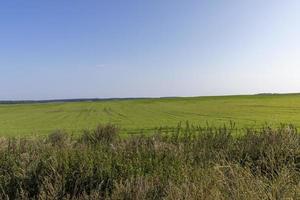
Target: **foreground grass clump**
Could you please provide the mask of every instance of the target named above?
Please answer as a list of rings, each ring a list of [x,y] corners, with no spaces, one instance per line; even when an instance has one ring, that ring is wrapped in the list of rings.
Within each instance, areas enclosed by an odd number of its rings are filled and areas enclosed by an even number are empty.
[[[85,131],[81,137],[73,138],[61,131],[57,131],[46,138],[20,139],[8,139],[4,138],[0,140],[0,199],[300,199],[300,136],[294,126],[284,126],[277,128],[245,129],[237,136],[233,127],[227,127],[215,128],[211,127],[179,126],[177,128],[157,130],[155,134],[146,137],[141,135],[127,138],[118,137],[118,129],[114,125],[98,126],[94,131]]]

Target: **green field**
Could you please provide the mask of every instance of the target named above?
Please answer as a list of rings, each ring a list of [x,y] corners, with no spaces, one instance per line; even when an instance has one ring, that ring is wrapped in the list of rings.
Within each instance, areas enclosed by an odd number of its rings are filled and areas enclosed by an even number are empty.
[[[180,122],[188,121],[192,123],[201,124],[208,122],[213,125],[217,125],[234,121],[238,127],[253,126],[260,126],[267,122],[274,125],[281,123],[291,123],[299,127],[300,125],[300,95],[292,94],[288,95],[265,95],[243,96],[200,97],[186,98],[139,99],[135,100],[113,100],[89,102],[55,103],[12,104],[0,104],[0,135],[4,136],[11,135],[46,134],[57,129],[63,129],[71,133],[76,133],[82,129],[94,127],[100,123],[111,123],[119,125],[124,133],[133,133],[142,129],[146,131],[161,126],[174,126]]]

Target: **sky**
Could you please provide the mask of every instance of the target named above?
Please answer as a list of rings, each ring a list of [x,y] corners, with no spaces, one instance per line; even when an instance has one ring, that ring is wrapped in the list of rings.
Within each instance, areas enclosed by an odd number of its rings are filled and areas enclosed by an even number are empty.
[[[30,100],[72,98],[156,97],[171,96],[197,96],[243,94],[300,92],[300,0],[294,0],[169,0],[63,0],[14,0],[10,1],[0,1],[0,100]]]

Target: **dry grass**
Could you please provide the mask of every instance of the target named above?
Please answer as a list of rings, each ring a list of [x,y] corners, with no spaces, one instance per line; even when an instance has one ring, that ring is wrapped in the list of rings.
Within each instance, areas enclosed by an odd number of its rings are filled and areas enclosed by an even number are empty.
[[[45,138],[18,139],[4,138],[0,139],[0,199],[137,199],[168,199],[172,200],[183,199],[300,199],[300,136],[294,126],[282,126],[278,128],[263,127],[259,130],[245,129],[239,136],[235,135],[233,126],[217,128],[211,127],[197,127],[188,125],[171,129],[157,130],[156,134],[147,137],[141,135],[128,138],[120,138],[116,127],[112,125],[98,126],[94,131],[84,132],[81,138],[72,138],[62,131],[58,131]]]

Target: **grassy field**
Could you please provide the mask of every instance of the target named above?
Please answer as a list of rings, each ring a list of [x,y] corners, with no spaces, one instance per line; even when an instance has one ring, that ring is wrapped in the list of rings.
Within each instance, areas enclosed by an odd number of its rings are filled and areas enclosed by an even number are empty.
[[[115,100],[91,102],[51,103],[21,104],[0,104],[0,135],[4,136],[11,135],[46,134],[58,129],[63,129],[69,132],[77,133],[85,128],[92,128],[101,123],[110,123],[119,125],[122,129],[122,133],[129,133],[140,132],[141,129],[147,130],[162,126],[174,126],[180,122],[188,121],[192,123],[201,124],[209,123],[215,125],[219,125],[233,120],[239,127],[252,126],[260,126],[266,122],[271,124],[288,123],[292,123],[298,127],[300,124],[300,95],[266,95],[244,96],[201,97],[185,98],[145,99],[133,100]]]
[[[14,138],[0,138],[0,199],[15,200],[27,200],[31,199],[42,200],[49,199],[72,200],[100,200],[104,199],[117,200],[205,200],[248,200],[259,200],[300,199],[300,135],[293,126],[283,126],[279,128],[263,127],[259,130],[253,129],[244,129],[240,137],[234,137],[231,127],[211,127],[203,128],[179,126],[166,134],[163,130],[152,136],[134,135],[127,138],[119,137],[118,128],[112,125],[102,125],[92,130],[84,132],[75,137],[60,131],[50,134],[46,137]]]

